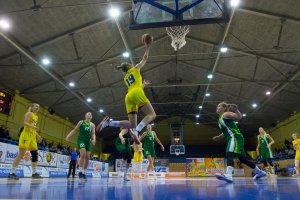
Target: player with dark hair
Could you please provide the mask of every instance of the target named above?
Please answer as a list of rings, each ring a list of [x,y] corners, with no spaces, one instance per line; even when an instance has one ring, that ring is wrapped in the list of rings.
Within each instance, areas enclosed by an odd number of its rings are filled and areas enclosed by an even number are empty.
[[[246,154],[244,148],[244,139],[243,135],[237,126],[236,120],[241,120],[242,116],[236,104],[227,104],[226,102],[222,102],[218,104],[216,111],[219,116],[219,127],[223,133],[218,136],[212,138],[216,141],[225,138],[227,142],[226,153],[227,165],[227,169],[225,174],[216,173],[215,175],[217,179],[223,180],[227,182],[233,182],[232,176],[234,168],[233,169],[234,163],[233,158],[238,156],[239,161],[253,169],[256,175],[252,179],[257,179],[266,176],[266,173],[258,168],[257,166],[246,158]]]
[[[131,162],[132,158],[131,141],[131,136],[129,133],[128,129],[121,128],[121,130],[115,142],[115,146],[118,151],[122,156],[123,162],[121,168],[122,169],[124,165],[126,166],[124,174],[124,181],[129,181],[128,177],[127,176]]]

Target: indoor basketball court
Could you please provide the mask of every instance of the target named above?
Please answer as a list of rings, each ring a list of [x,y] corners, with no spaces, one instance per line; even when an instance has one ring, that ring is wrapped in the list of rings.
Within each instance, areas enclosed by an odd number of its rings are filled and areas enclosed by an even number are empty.
[[[300,191],[300,54],[300,1],[288,0],[83,0],[0,0],[0,199],[9,199],[182,199],[299,199]]]

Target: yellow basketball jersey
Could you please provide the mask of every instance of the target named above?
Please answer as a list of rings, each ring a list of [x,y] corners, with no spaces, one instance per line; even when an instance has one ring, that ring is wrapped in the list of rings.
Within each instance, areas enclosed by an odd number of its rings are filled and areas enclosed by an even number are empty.
[[[37,125],[38,117],[36,114],[32,113],[31,112],[31,116],[29,122],[30,125],[35,126]],[[24,127],[24,131],[29,132],[35,134],[36,132],[36,130],[35,129],[25,125]]]
[[[141,73],[140,75],[140,70],[139,70],[134,67],[132,67],[132,68],[128,70],[124,78],[124,81],[125,83],[128,88],[128,92],[133,89],[136,88],[141,88],[143,87],[142,78]]]
[[[296,139],[294,140],[293,141],[293,146],[294,146],[296,151],[300,153],[300,139]]]

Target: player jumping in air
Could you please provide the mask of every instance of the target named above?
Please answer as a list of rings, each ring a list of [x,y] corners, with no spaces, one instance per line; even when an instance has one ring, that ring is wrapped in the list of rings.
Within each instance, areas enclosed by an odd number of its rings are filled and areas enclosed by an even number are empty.
[[[146,49],[144,55],[142,59],[138,64],[134,65],[127,63],[123,63],[119,66],[117,66],[117,69],[121,69],[124,74],[125,74],[124,78],[124,82],[128,88],[128,91],[125,98],[125,103],[129,121],[128,120],[122,121],[113,121],[106,117],[101,121],[97,127],[97,132],[100,132],[104,128],[109,126],[116,127],[133,128],[129,129],[135,143],[139,146],[140,142],[138,136],[139,132],[141,132],[144,127],[156,118],[156,114],[149,100],[146,96],[143,89],[143,82],[142,77],[140,71],[144,66],[148,58],[148,54],[150,49],[151,43],[145,43]],[[137,126],[137,113],[140,108],[146,115],[141,122]]]

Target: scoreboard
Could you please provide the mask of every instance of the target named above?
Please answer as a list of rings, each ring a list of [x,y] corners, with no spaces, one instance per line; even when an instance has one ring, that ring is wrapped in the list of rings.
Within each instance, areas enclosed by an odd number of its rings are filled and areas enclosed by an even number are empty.
[[[0,113],[6,114],[8,115],[10,111],[12,105],[13,97],[11,94],[4,90],[1,90],[0,88]]]

